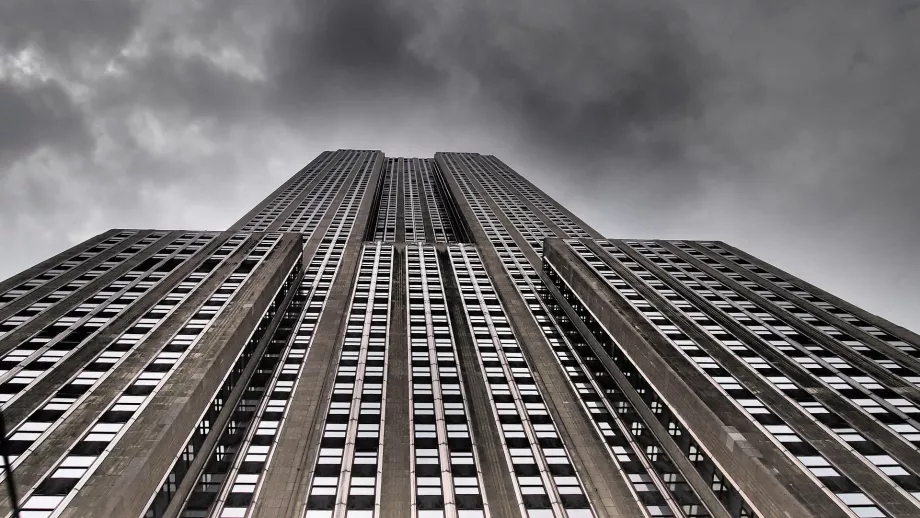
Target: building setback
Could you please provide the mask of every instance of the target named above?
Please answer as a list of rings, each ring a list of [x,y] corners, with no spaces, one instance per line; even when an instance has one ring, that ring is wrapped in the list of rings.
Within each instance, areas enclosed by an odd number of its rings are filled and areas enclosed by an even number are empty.
[[[879,318],[720,241],[608,240],[492,155],[438,152],[433,158],[388,158],[373,150],[325,151],[226,231],[115,229],[97,236],[0,283],[0,406],[7,429],[3,448],[19,499],[0,494],[0,515],[34,518],[104,516],[139,518],[340,518],[887,517],[920,516],[920,336]]]

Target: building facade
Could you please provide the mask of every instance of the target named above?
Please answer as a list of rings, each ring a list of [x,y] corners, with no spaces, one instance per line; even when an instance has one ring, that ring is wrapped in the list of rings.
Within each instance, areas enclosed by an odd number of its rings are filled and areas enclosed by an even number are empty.
[[[373,150],[325,151],[226,231],[112,229],[0,283],[0,410],[7,428],[2,447],[7,488],[0,496],[0,514],[39,517],[333,518],[892,517],[920,515],[920,336],[879,318],[720,241],[608,240],[496,158],[472,153],[437,153],[434,158],[389,158]]]

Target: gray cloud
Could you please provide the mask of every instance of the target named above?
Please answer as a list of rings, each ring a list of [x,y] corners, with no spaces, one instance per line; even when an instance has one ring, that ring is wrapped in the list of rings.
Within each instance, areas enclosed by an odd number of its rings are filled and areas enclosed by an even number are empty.
[[[59,84],[52,81],[42,81],[37,84],[21,85],[0,81],[0,120],[9,121],[0,125],[0,167],[43,146],[54,146],[65,150],[86,145],[91,139],[82,114]]]
[[[594,155],[614,153],[659,160],[678,160],[683,153],[682,126],[702,114],[704,97],[714,75],[713,65],[699,52],[679,2],[659,1],[644,2],[544,4],[479,2],[447,23],[434,26],[439,34],[457,33],[454,43],[441,50],[451,61],[473,76],[492,104],[541,145],[561,151]]]
[[[322,0],[313,2],[299,1],[294,3],[292,17],[281,26],[269,49],[268,71],[275,82],[273,97],[280,109],[322,109],[324,104],[341,105],[372,97],[429,94],[441,84],[443,78],[437,69],[409,51],[408,46],[412,37],[423,29],[420,21],[391,3],[372,0],[359,0],[348,2]]]
[[[35,0],[0,5],[0,97],[0,182],[0,234],[17,252],[1,259],[2,277],[95,232],[118,226],[223,228],[321,150],[341,147],[380,148],[392,155],[430,155],[442,149],[494,153],[613,237],[723,238],[909,327],[919,307],[920,276],[911,263],[920,250],[916,136],[920,130],[920,12],[903,1],[820,0],[815,2],[700,0],[691,4],[669,0],[459,2],[255,0],[132,2]]]
[[[129,38],[140,19],[140,2],[132,1],[119,2],[92,0],[13,0],[0,4],[0,48],[9,53],[16,53],[27,49],[38,52],[59,67],[71,67],[92,58],[108,56]]]

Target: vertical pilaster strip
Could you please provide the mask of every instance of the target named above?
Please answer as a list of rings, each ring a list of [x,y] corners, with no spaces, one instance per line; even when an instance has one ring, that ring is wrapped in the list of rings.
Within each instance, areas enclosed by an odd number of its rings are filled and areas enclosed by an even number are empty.
[[[406,256],[405,244],[394,244],[392,262],[392,280],[390,294],[390,322],[387,349],[387,378],[385,398],[385,426],[383,431],[382,476],[383,485],[380,496],[380,518],[404,518],[411,515],[410,455],[409,446],[410,429],[408,344]]]
[[[432,243],[436,241],[436,238],[432,221],[432,216],[430,211],[436,209],[433,207],[429,207],[427,194],[428,184],[425,180],[425,173],[422,160],[415,158],[409,159],[413,170],[409,173],[414,175],[417,188],[424,228],[424,238],[425,242]]]

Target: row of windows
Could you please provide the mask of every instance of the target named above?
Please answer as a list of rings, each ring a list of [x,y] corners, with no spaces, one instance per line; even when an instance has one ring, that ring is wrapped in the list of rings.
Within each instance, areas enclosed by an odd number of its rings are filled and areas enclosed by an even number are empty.
[[[405,242],[426,242],[426,223],[430,223],[433,234],[433,242],[456,242],[456,236],[447,212],[442,192],[436,187],[437,173],[431,161],[427,159],[409,158],[388,158],[381,187],[380,200],[377,216],[374,240],[381,242],[394,242],[396,237],[397,212],[400,205],[404,208]],[[403,197],[398,199],[398,180],[403,182]]]
[[[920,478],[907,472],[904,468],[875,443],[856,434],[859,440],[852,440],[854,430],[813,396],[804,386],[799,386],[783,374],[795,375],[778,368],[783,364],[776,362],[776,355],[764,357],[749,347],[737,336],[710,319],[703,312],[705,305],[692,306],[690,301],[678,295],[671,295],[671,299],[686,305],[686,307],[677,307],[701,329],[727,346],[730,351],[745,362],[758,379],[787,396],[797,409],[842,443],[856,447],[857,457],[875,468],[882,478],[906,491],[920,491]],[[730,396],[743,399],[746,395],[739,380],[724,370],[725,365],[716,365],[716,360],[701,352],[697,346],[688,344],[684,349],[692,358],[705,360],[708,373]],[[664,283],[613,245],[602,245],[620,261],[649,278],[641,278],[645,284],[657,290],[663,289]],[[825,459],[805,464],[812,472],[819,470],[823,473],[836,473]],[[782,425],[785,443],[799,443],[802,439],[790,430],[788,426]],[[632,247],[640,252],[651,254],[651,248],[658,249],[657,245],[644,246],[637,244]],[[916,412],[920,410],[902,399],[902,411]],[[750,401],[746,408],[762,407],[764,403]],[[842,379],[836,377],[835,387],[832,392],[844,385]],[[759,336],[756,332],[761,330],[755,327],[753,336]],[[773,365],[767,363],[768,359],[774,359]],[[702,288],[698,282],[693,282],[697,288]],[[852,402],[858,405],[861,400],[857,399]],[[873,419],[866,413],[864,419]],[[656,255],[661,262],[667,260]],[[665,253],[663,247],[658,254]],[[797,455],[800,459],[808,455]],[[760,388],[750,387],[759,392]]]
[[[45,473],[40,482],[26,493],[21,508],[35,518],[50,517],[66,505],[100,465],[114,446],[192,350],[206,331],[212,324],[264,258],[280,239],[280,235],[272,234],[263,237],[260,243],[208,299],[194,316],[190,318],[119,396],[55,465],[52,469]]]
[[[459,512],[466,518],[485,518],[485,507],[481,476],[464,395],[457,352],[448,316],[445,295],[434,246],[418,244],[407,247],[410,359],[411,370],[410,387],[410,439],[413,497],[412,506],[422,518],[443,518]]]
[[[378,209],[374,239],[375,241],[388,242],[395,241],[397,218],[397,209],[398,177],[401,169],[400,165],[396,159],[388,158],[383,176],[382,191],[380,195],[380,204]]]
[[[591,269],[634,308],[694,366],[745,415],[763,431],[766,436],[772,439],[779,450],[804,469],[806,474],[829,494],[859,492],[858,488],[850,478],[832,468],[827,460],[815,447],[801,439],[795,442],[781,442],[771,431],[771,426],[785,424],[784,420],[765,405],[760,397],[735,381],[733,377],[697,342],[684,333],[669,319],[654,309],[650,301],[630,285],[582,243],[571,245]],[[877,506],[858,510],[868,516],[883,512]],[[608,253],[616,254],[620,251],[609,243],[605,243],[601,245]],[[613,256],[622,263],[625,257]],[[673,296],[673,289],[666,294]],[[844,506],[842,499],[837,501]]]
[[[630,248],[661,263],[668,276],[686,285],[706,301],[699,309],[717,312],[747,329],[750,333],[744,342],[714,323],[682,297],[669,296],[667,301],[681,309],[747,363],[772,385],[783,392],[831,429],[841,428],[847,435],[846,442],[864,455],[873,456],[884,453],[876,444],[863,438],[855,440],[845,423],[816,400],[807,389],[817,384],[824,389],[822,393],[831,393],[863,410],[863,416],[850,424],[859,427],[868,420],[877,422],[902,440],[916,445],[920,444],[920,433],[916,419],[920,409],[883,385],[881,381],[803,335],[759,307],[751,300],[657,245],[637,245]],[[907,475],[903,468],[882,469],[887,475]],[[799,380],[805,379],[808,387],[793,382],[791,378]]]
[[[353,154],[346,160],[339,161],[333,170],[326,172],[321,179],[288,217],[281,223],[280,230],[284,232],[298,232],[304,235],[305,239],[313,234],[347,179],[351,169],[358,158],[357,154]]]
[[[498,221],[496,216],[484,201],[476,194],[469,181],[454,161],[456,154],[445,154],[445,162],[449,171],[456,180],[465,199],[490,242],[495,245],[507,242],[513,243],[511,236],[507,231]]]
[[[385,404],[383,396],[386,389],[386,349],[389,326],[388,308],[391,289],[393,251],[390,245],[367,244],[362,251],[357,278],[349,309],[343,346],[337,363],[334,384],[323,426],[322,436],[307,499],[307,518],[323,517],[341,506],[351,515],[356,511],[372,511],[379,505],[382,444],[383,413]]]
[[[529,246],[537,253],[541,252],[543,239],[557,236],[533,211],[522,202],[518,195],[506,187],[495,175],[495,171],[484,169],[477,159],[478,155],[470,155],[463,158],[467,166],[487,194],[511,222],[516,230],[524,237]],[[512,240],[508,239],[502,242],[512,244]],[[497,248],[501,243],[492,242]]]
[[[162,298],[126,331],[115,338],[109,344],[48,398],[38,404],[37,408],[21,423],[11,429],[8,438],[8,449],[11,466],[15,469],[30,454],[84,401],[98,388],[106,378],[154,332],[193,291],[204,283],[224,260],[214,263],[206,261]],[[238,235],[229,239],[218,251],[225,257],[239,249],[246,237]]]
[[[509,219],[519,233],[523,236],[530,247],[538,254],[542,252],[542,243],[545,238],[556,237],[555,233],[534,213],[516,197],[502,188],[499,183],[487,175],[480,174],[478,179],[486,192]]]
[[[93,296],[12,349],[0,358],[0,401],[4,409],[96,336],[114,319],[164,280],[169,273],[197,253],[211,238],[194,240],[178,240],[112,282]],[[189,284],[174,289],[179,292],[188,293],[193,289]],[[147,326],[137,323],[135,334]]]
[[[911,344],[806,290],[761,268],[714,243],[702,243],[699,248],[725,261],[739,271],[740,283],[773,302],[783,302],[781,306],[813,328],[835,340],[849,346],[914,384],[920,383],[919,373],[908,362],[902,367],[895,362],[902,361],[903,356],[897,355],[894,350],[903,352],[914,358],[920,356],[920,344]],[[872,353],[885,355],[877,358]]]
[[[52,292],[0,322],[0,338],[10,333],[41,315],[64,299],[85,287],[121,263],[155,244],[162,246],[158,241],[166,236],[165,232],[152,234],[112,257],[64,285],[59,287]],[[146,271],[151,264],[147,263],[136,266],[134,270]],[[124,275],[118,282],[127,282]]]
[[[569,237],[576,238],[587,238],[591,237],[589,232],[573,221],[570,217],[563,213],[555,203],[541,194],[526,180],[507,166],[494,156],[482,156],[480,159],[489,165],[493,174],[497,174],[512,185],[517,192],[518,196],[522,196],[544,214]]]
[[[266,230],[302,193],[306,186],[314,180],[329,164],[337,154],[327,151],[322,153],[292,179],[289,184],[280,194],[275,197],[255,216],[242,227],[241,232],[261,232]]]
[[[413,159],[409,162],[411,168],[417,160],[422,182],[422,189],[425,195],[428,211],[428,216],[434,232],[434,242],[443,243],[456,242],[457,240],[453,227],[449,218],[443,197],[450,194],[436,190],[437,173],[430,159]]]
[[[303,193],[304,189],[322,175],[321,179],[303,199],[303,200],[278,228],[281,232],[296,232],[307,235],[313,233],[339,191],[357,164],[363,175],[370,170],[379,153],[353,150],[341,150],[336,152],[325,152],[318,157],[287,187],[241,229],[245,232],[261,232],[269,228]]]
[[[404,198],[405,240],[408,242],[416,242],[425,241],[426,237],[425,234],[424,215],[422,211],[420,196],[414,167],[407,168],[402,171],[404,182]]]
[[[340,238],[347,237],[354,225],[358,210],[362,201],[372,175],[374,162],[370,159],[377,155],[369,155],[364,157],[361,163],[359,172],[357,176],[353,181],[337,210],[330,224],[330,229],[342,229],[345,231]],[[331,235],[328,231],[324,238],[324,242],[328,242],[332,239]],[[312,226],[311,233],[320,220],[316,219]],[[296,232],[301,230],[295,228],[291,230]]]
[[[99,257],[116,245],[137,234],[137,231],[122,231],[117,234],[106,239],[93,244],[88,248],[80,251],[68,258],[35,275],[29,279],[0,294],[0,308],[20,299],[37,288],[43,286],[92,259]],[[114,257],[102,264],[104,269],[109,269],[115,265]]]

